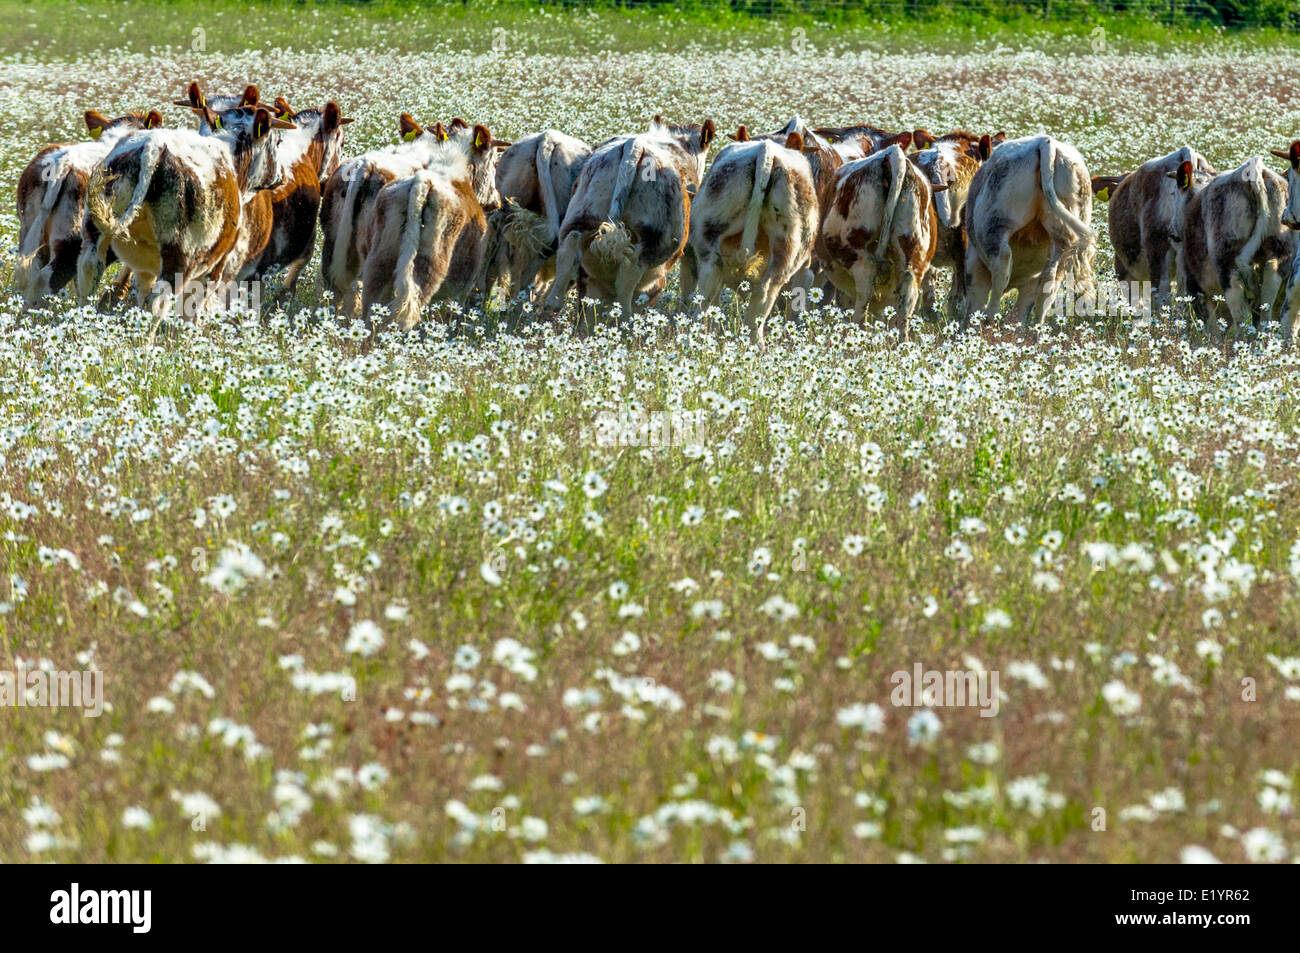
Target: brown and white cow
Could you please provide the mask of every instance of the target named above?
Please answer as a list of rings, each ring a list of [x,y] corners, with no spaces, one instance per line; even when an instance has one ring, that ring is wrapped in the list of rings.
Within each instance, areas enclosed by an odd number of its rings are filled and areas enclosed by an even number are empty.
[[[95,174],[88,189],[87,209],[99,233],[98,261],[102,262],[109,247],[137,276],[138,304],[153,310],[157,322],[170,311],[177,295],[204,311],[233,276],[226,273],[227,260],[242,237],[244,204],[255,191],[274,188],[285,178],[271,130],[290,127],[261,106],[255,110],[232,110],[218,115],[209,111],[205,117],[214,133],[206,136],[195,131],[156,129],[129,134],[118,141]],[[79,292],[84,296],[92,289],[81,287],[86,270],[79,268]],[[193,283],[205,279],[209,286],[196,295]],[[84,251],[79,266],[88,258]]]
[[[161,127],[163,117],[156,111],[128,114],[109,120],[95,110],[89,110],[83,115],[91,140],[84,142],[55,144],[44,147],[24,170],[19,179],[17,194],[17,208],[19,223],[19,248],[14,279],[27,305],[34,305],[46,296],[56,294],[75,277],[78,257],[83,243],[86,188],[90,177],[120,138],[134,131]]]
[[[682,255],[687,241],[690,197],[701,181],[707,152],[717,132],[711,119],[701,125],[669,126],[656,117],[648,133],[616,137],[598,147],[584,164],[561,226],[555,280],[546,301],[546,311],[558,311],[581,268],[592,296],[619,304],[623,316],[630,318],[634,296],[643,291],[655,297],[663,290],[669,271]]]
[[[915,133],[925,145],[909,157],[923,173],[932,187],[932,199],[938,223],[938,242],[934,257],[922,283],[923,310],[933,316],[937,297],[938,267],[951,268],[953,277],[947,300],[947,314],[954,317],[964,302],[966,291],[965,267],[966,237],[963,221],[964,208],[974,174],[993,149],[1007,138],[1004,132],[978,137],[964,130],[955,130],[936,139],[922,129]]]
[[[506,149],[498,161],[495,179],[502,206],[489,218],[489,236],[485,264],[486,273],[482,285],[486,293],[497,284],[502,274],[509,277],[511,295],[518,294],[540,278],[544,280],[553,276],[560,227],[582,168],[592,151],[592,145],[552,129],[518,139]]]
[[[275,101],[276,117],[292,124],[294,128],[279,133],[278,153],[286,171],[285,179],[279,186],[260,195],[265,195],[264,203],[269,204],[270,229],[260,254],[251,255],[241,268],[237,278],[260,280],[275,267],[285,268],[282,292],[292,296],[299,273],[311,256],[321,201],[321,185],[338,167],[341,161],[344,133],[342,127],[354,120],[342,116],[338,105],[330,100],[324,107],[294,111],[282,96]]]
[[[322,235],[321,274],[323,285],[334,296],[339,312],[348,317],[357,317],[360,306],[359,283],[363,258],[358,247],[359,227],[382,188],[390,182],[410,176],[440,155],[444,144],[451,135],[440,121],[426,129],[406,113],[399,118],[400,143],[369,151],[341,163],[325,183],[320,209]]]
[[[1187,198],[1174,180],[1179,169],[1186,161],[1192,170],[1191,189],[1197,192],[1217,174],[1204,157],[1187,145],[1167,155],[1149,160],[1132,173],[1120,176],[1100,176],[1092,178],[1092,189],[1097,198],[1107,202],[1109,232],[1114,251],[1116,275],[1119,282],[1150,281],[1154,287],[1157,305],[1168,303],[1178,268],[1179,245],[1176,221]]]
[[[1093,264],[1097,248],[1091,226],[1091,183],[1084,161],[1075,148],[1045,135],[1005,141],[995,149],[973,176],[965,208],[967,297],[962,317],[979,312],[990,316],[999,310],[1002,297],[1010,288],[1018,291],[1016,310],[1026,328],[1042,319],[1067,274],[1086,295],[1094,290]]]
[[[1179,284],[1183,292],[1193,297],[1197,312],[1204,316],[1212,339],[1219,336],[1216,296],[1223,296],[1227,304],[1229,333],[1265,306],[1273,308],[1296,249],[1295,235],[1283,222],[1289,206],[1288,181],[1265,167],[1263,158],[1254,157],[1235,170],[1218,175],[1197,192],[1193,188],[1194,168],[1185,160],[1176,173],[1176,183],[1187,198],[1177,227],[1182,237]]]
[[[932,202],[932,187],[923,172],[908,160],[902,146],[896,143],[863,159],[845,164],[837,173],[834,196],[823,219],[817,245],[834,286],[854,301],[856,319],[864,322],[868,308],[877,312],[886,305],[892,305],[901,321],[904,337],[920,296],[921,284],[934,256],[938,239],[938,220]]]
[[[391,181],[378,192],[372,211],[358,226],[358,248],[363,262],[361,273],[363,292],[362,315],[368,322],[374,304],[387,301],[393,322],[407,331],[419,323],[421,311],[431,300],[462,299],[474,289],[482,268],[487,229],[486,212],[500,205],[494,178],[498,147],[487,127],[480,125],[464,130],[459,129],[436,146],[436,154],[412,175]]]
[[[697,291],[706,307],[713,305],[723,287],[736,287],[748,279],[756,283],[749,305],[749,315],[761,343],[765,323],[782,289],[809,264],[817,231],[819,210],[815,184],[800,134],[791,132],[782,146],[770,140],[738,141],[725,147],[713,161],[692,205],[690,216],[689,258],[694,267],[682,271],[682,296],[688,298]]]

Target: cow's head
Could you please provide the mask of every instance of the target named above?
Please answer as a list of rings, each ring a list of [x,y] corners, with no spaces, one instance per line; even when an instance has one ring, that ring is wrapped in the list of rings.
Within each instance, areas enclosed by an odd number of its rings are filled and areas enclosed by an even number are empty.
[[[294,111],[285,98],[281,96],[276,99],[273,107],[276,118],[291,123],[312,140],[309,151],[321,182],[326,179],[340,166],[344,135],[342,126],[353,122],[353,118],[344,118],[338,105],[331,100],[321,109],[312,108]]]
[[[199,132],[206,135],[214,131],[207,121],[205,110],[210,110],[218,114],[232,110],[256,107],[260,102],[260,92],[257,85],[248,84],[240,95],[228,95],[206,96],[197,82],[192,82],[188,85],[186,99],[174,101],[174,105],[187,107],[200,116]]]
[[[978,137],[964,130],[956,130],[937,139],[928,147],[912,155],[911,160],[921,171],[931,186],[935,211],[941,225],[948,228],[961,227],[962,214],[972,180],[983,160],[982,141],[988,140],[988,153],[992,152],[993,143],[1004,141],[1005,133],[997,133],[997,140],[992,136]]]
[[[984,135],[979,139],[977,149],[978,157],[981,162],[986,161],[990,156],[995,148],[1007,139],[1005,131],[1000,131],[991,135]]]
[[[143,129],[151,129],[160,127],[163,121],[160,113],[156,110],[152,110],[147,113],[130,113],[109,120],[96,110],[87,110],[84,114],[84,118],[90,138],[98,140],[105,135]]]
[[[435,137],[462,149],[466,155],[470,183],[477,199],[485,211],[492,211],[500,207],[501,199],[496,187],[496,167],[502,150],[509,144],[494,138],[488,127],[481,124],[471,126],[463,120],[453,119],[450,127],[443,127],[441,122],[435,123],[434,130]]]
[[[1182,242],[1184,216],[1187,200],[1197,191],[1196,170],[1192,160],[1182,160],[1173,171],[1166,173],[1167,177],[1173,180],[1179,200],[1175,205],[1170,225],[1170,240],[1176,244]]]
[[[697,185],[703,177],[708,151],[716,138],[717,133],[714,121],[710,117],[702,124],[671,125],[665,123],[660,115],[654,115],[651,126],[651,134],[662,136],[674,141],[679,148],[683,150],[694,171],[694,182],[687,182],[688,189]]]
[[[286,179],[286,170],[279,154],[279,137],[271,134],[273,129],[296,129],[292,122],[278,118],[265,106],[233,108],[219,113],[206,106],[201,111],[204,123],[229,146],[241,190],[246,193],[279,187]]]
[[[1282,218],[1282,224],[1291,229],[1295,230],[1300,229],[1300,139],[1292,142],[1287,150],[1270,150],[1273,155],[1287,161],[1288,199]]]

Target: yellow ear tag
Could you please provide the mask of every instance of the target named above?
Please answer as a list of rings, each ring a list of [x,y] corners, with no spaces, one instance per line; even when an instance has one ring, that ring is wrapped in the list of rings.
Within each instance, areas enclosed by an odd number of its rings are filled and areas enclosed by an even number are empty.
[[[1108,201],[1109,195],[1109,185],[1099,190],[1097,194],[1098,199],[1104,202]]]
[[[89,133],[92,139],[98,139],[103,131],[103,127],[97,126],[90,129]]]
[[[413,129],[408,131],[401,136],[404,141],[413,141],[417,138],[418,134],[416,130]]]
[[[214,116],[213,121],[213,128],[219,130],[222,128],[222,124],[221,120],[219,116]]]

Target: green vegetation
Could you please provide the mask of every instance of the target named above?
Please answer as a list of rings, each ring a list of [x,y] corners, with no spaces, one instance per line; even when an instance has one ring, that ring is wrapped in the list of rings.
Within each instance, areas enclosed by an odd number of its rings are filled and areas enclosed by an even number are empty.
[[[124,0],[80,0],[74,4],[49,0],[0,0],[0,54],[27,52],[61,57],[94,50],[207,50],[359,48],[411,51],[491,48],[509,38],[512,49],[549,53],[590,51],[807,45],[811,48],[839,50],[919,48],[955,51],[1102,35],[1112,48],[1127,49],[1231,43],[1251,47],[1300,44],[1284,0],[1232,0],[1239,13],[1218,13],[1210,3],[1180,4],[1173,29],[1169,25],[1168,4],[1153,0],[1090,2],[1086,0],[913,0],[869,0],[865,3],[734,0],[731,4],[700,0],[677,5],[642,0],[624,5],[610,2],[545,4],[508,0],[467,3],[394,0],[356,3],[333,0]]]

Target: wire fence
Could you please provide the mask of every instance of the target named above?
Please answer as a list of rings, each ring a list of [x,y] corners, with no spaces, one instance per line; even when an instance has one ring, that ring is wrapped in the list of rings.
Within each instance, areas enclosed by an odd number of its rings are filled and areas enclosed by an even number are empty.
[[[1300,0],[683,0],[539,0],[539,5],[553,9],[669,8],[674,7],[695,10],[724,9],[761,18],[792,16],[811,17],[829,22],[873,16],[922,18],[967,13],[1003,18],[1031,15],[1049,19],[1085,20],[1099,16],[1127,16],[1172,25],[1205,25],[1224,28],[1265,27],[1289,30],[1300,29]]]

